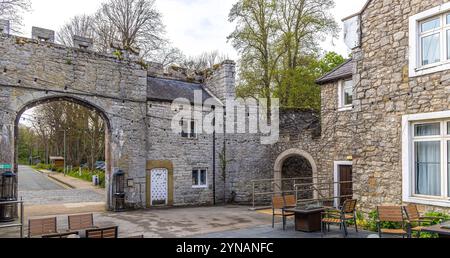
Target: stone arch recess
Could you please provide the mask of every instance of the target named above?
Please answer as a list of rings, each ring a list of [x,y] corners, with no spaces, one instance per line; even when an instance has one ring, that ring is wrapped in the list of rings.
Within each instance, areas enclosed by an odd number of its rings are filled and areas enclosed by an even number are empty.
[[[300,156],[304,158],[310,163],[312,169],[313,177],[313,181],[315,185],[317,183],[318,171],[317,165],[312,155],[307,152],[300,149],[289,149],[280,154],[275,162],[274,171],[274,181],[276,185],[275,191],[281,191],[282,179],[282,170],[284,162],[291,157]],[[314,195],[316,199],[317,197],[317,192],[315,191]]]

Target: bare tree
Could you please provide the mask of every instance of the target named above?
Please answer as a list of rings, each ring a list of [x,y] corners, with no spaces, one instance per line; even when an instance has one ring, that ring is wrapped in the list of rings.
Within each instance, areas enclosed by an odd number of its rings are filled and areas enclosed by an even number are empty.
[[[197,56],[193,57],[186,58],[181,65],[181,66],[186,68],[190,70],[201,71],[209,68],[213,68],[214,65],[220,63],[229,58],[225,55],[220,53],[216,49],[216,51],[209,52],[205,52]]]
[[[86,15],[82,15],[74,17],[57,32],[57,41],[64,45],[73,47],[73,36],[79,36],[89,38],[94,38],[95,33],[93,23],[94,25],[94,17]]]
[[[130,51],[137,53],[140,49],[142,57],[146,57],[151,52],[161,48],[164,44],[165,40],[163,37],[165,29],[161,19],[161,15],[154,6],[155,0],[109,0],[108,2],[103,4],[99,13],[99,20],[105,22],[105,24],[111,24],[117,33],[114,36],[114,43],[119,43],[121,48]]]
[[[185,57],[181,50],[175,47],[173,47],[169,44],[168,44],[163,47],[155,51],[153,51],[154,53],[148,55],[147,58],[150,58],[151,60],[161,64],[165,67],[173,65],[181,66],[185,59]]]
[[[2,19],[9,20],[11,23],[11,27],[12,31],[17,32],[22,25],[22,13],[25,12],[31,11],[31,4],[30,0],[0,0],[0,18]]]

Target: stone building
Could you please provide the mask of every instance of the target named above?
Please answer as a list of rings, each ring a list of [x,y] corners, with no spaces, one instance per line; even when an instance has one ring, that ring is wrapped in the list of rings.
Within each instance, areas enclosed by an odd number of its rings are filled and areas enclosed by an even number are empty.
[[[414,203],[427,210],[448,210],[450,206],[450,101],[450,51],[450,2],[438,0],[384,1],[373,0],[368,2],[360,12],[344,19],[345,35],[345,42],[352,50],[353,60],[318,81],[323,89],[322,127],[324,127],[323,136],[335,142],[331,158],[326,162],[336,162],[335,167],[339,167],[339,160],[352,160],[348,165],[352,165],[355,196],[360,202],[362,209],[368,212],[374,210],[377,205]],[[327,137],[326,131],[330,126],[332,130]]]
[[[175,67],[165,70],[159,64],[142,62],[127,54],[119,55],[100,54],[92,50],[92,40],[74,36],[74,48],[54,44],[54,31],[34,27],[31,39],[10,35],[6,29],[0,35],[0,163],[12,164],[18,173],[17,152],[18,123],[21,115],[28,109],[44,103],[63,100],[74,102],[96,111],[101,115],[107,125],[105,151],[108,208],[114,208],[114,194],[117,189],[114,175],[119,171],[125,172],[125,201],[128,208],[143,208],[156,206],[207,205],[217,202],[231,201],[239,203],[252,203],[252,180],[269,180],[279,182],[284,178],[317,176],[323,171],[320,164],[320,135],[319,114],[309,110],[285,110],[281,112],[280,141],[271,145],[262,144],[260,134],[218,132],[214,135],[195,130],[198,120],[183,122],[182,126],[187,130],[181,133],[172,131],[172,120],[179,108],[173,106],[173,101],[182,97],[190,103],[195,102],[196,93],[201,93],[200,101],[213,100],[214,105],[221,106],[226,100],[235,98],[235,65],[233,61],[226,61],[205,72],[191,72]],[[226,160],[226,169],[222,172],[222,162]],[[268,189],[273,191],[273,186],[269,184]],[[208,113],[202,110],[202,117]]]

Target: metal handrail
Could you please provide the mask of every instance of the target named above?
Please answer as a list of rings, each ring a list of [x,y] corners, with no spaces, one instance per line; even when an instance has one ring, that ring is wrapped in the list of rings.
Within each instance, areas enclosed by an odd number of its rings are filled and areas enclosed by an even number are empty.
[[[291,194],[295,194],[296,199],[298,200],[299,193],[306,192],[316,192],[318,197],[314,197],[314,199],[310,199],[297,201],[299,203],[304,202],[319,201],[330,200],[334,200],[344,198],[349,198],[354,197],[349,195],[343,196],[333,196],[328,197],[322,192],[327,191],[330,193],[334,192],[334,186],[339,185],[354,183],[354,181],[331,182],[311,183],[307,183],[297,184],[296,181],[299,180],[311,180],[316,181],[313,179],[321,178],[330,179],[325,177],[312,177],[308,178],[303,178],[283,179],[280,181],[294,181],[294,190],[289,190],[283,191],[282,188],[276,181],[280,180],[269,179],[263,180],[252,180],[253,191],[252,193],[253,201],[252,199],[253,208],[256,208],[256,196],[269,196]],[[274,190],[270,192],[256,192],[256,182],[272,182],[272,186]],[[309,186],[311,187],[308,189],[299,189],[299,187]],[[321,188],[319,187],[326,185],[331,186],[327,188]],[[276,191],[276,187],[281,191]]]
[[[4,205],[19,204],[20,206],[20,212],[19,223],[5,223],[5,225],[1,225],[1,222],[0,225],[0,229],[5,228],[20,227],[20,238],[23,238],[24,219],[24,202],[22,198],[21,199],[20,201],[10,201],[0,202],[0,206]]]

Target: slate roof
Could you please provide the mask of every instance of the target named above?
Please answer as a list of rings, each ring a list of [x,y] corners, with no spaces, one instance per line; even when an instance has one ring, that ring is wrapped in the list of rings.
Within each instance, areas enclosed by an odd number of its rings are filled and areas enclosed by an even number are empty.
[[[320,85],[321,85],[332,82],[351,77],[353,74],[353,61],[354,60],[350,59],[345,62],[320,78],[315,82]]]
[[[147,98],[150,100],[155,100],[172,102],[174,100],[178,98],[182,98],[187,99],[192,103],[194,102],[194,93],[197,89],[202,91],[203,102],[208,99],[213,97],[206,91],[204,89],[202,84],[181,81],[170,79],[158,78],[152,77],[148,77],[147,90]]]

